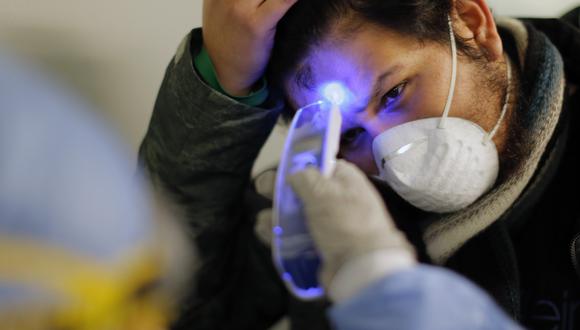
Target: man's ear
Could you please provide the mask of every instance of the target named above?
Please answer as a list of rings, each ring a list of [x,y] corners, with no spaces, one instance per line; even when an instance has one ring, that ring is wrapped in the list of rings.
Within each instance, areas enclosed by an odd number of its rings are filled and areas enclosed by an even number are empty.
[[[485,0],[455,0],[453,11],[454,24],[457,34],[463,38],[474,42],[477,47],[483,51],[487,58],[491,61],[500,60],[503,56],[503,46],[492,13]]]

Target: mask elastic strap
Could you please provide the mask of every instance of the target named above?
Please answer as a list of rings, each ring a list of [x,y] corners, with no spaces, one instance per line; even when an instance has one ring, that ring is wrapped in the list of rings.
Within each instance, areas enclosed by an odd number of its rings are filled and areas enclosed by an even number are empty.
[[[442,129],[446,127],[446,123],[453,99],[456,84],[457,74],[457,51],[456,40],[454,35],[451,17],[448,14],[448,19],[452,58],[452,73],[448,96],[446,103],[438,128]],[[505,100],[500,116],[496,124],[484,140],[484,143],[489,142],[497,132],[506,114],[510,97],[511,73],[511,65],[509,60],[506,56],[507,70],[507,80],[508,82]]]
[[[443,129],[446,125],[446,121],[450,110],[454,95],[455,88],[457,76],[457,49],[456,42],[453,30],[452,21],[450,16],[448,14],[448,19],[450,39],[451,46],[452,60],[452,73],[448,96],[442,117],[441,118],[438,128]]]
[[[507,73],[507,83],[506,94],[504,104],[499,118],[496,124],[484,140],[484,144],[485,143],[489,142],[497,132],[505,116],[509,104],[511,85],[512,72],[511,71],[511,64],[509,59],[506,55]]]

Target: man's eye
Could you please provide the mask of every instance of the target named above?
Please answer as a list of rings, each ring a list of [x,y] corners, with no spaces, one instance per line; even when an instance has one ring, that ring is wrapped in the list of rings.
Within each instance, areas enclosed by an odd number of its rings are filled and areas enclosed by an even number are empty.
[[[346,131],[341,135],[341,139],[340,144],[343,146],[349,146],[355,144],[357,140],[358,140],[362,133],[366,132],[365,131],[364,129],[360,127],[355,127],[357,128],[352,128]]]
[[[385,94],[381,100],[381,109],[388,109],[391,105],[392,107],[393,102],[397,101],[402,94],[407,83],[403,82],[395,87]]]

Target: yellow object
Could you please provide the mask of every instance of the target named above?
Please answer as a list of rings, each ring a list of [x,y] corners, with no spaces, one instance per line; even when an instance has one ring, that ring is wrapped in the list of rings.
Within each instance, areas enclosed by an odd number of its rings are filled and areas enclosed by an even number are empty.
[[[45,321],[43,329],[105,330],[132,329],[146,330],[164,329],[169,322],[171,309],[169,295],[162,290],[163,285],[160,256],[147,245],[143,245],[117,258],[113,261],[98,260],[94,257],[75,254],[65,249],[52,246],[46,246],[37,241],[24,240],[13,237],[0,236],[0,283],[37,290],[55,298],[44,305],[33,302],[0,311],[0,320],[12,319],[17,322],[19,310],[24,318],[29,318],[29,323],[41,324]],[[33,322],[35,313],[41,321]],[[11,314],[2,316],[5,311]]]

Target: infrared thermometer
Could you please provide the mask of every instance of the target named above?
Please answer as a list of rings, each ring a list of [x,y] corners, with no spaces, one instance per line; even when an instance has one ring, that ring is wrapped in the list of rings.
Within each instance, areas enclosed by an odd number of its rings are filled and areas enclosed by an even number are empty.
[[[292,294],[303,300],[317,299],[325,294],[317,279],[321,261],[307,227],[304,209],[301,201],[287,182],[287,178],[293,174],[310,167],[317,168],[325,177],[330,177],[334,170],[339,146],[342,117],[338,104],[327,101],[319,101],[298,110],[291,124],[285,144],[277,174],[274,200],[273,225],[273,256],[274,262],[284,282]]]

